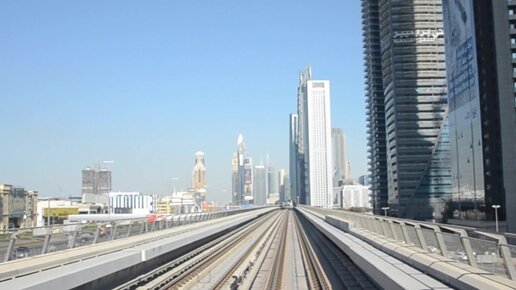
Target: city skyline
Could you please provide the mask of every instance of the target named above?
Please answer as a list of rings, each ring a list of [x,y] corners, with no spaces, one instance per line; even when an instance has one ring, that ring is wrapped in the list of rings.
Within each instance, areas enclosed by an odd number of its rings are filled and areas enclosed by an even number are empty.
[[[331,1],[320,7],[307,7],[292,1],[238,4],[184,3],[180,14],[172,3],[160,2],[150,5],[125,1],[123,10],[118,3],[91,2],[86,5],[56,1],[45,3],[0,3],[0,36],[10,45],[0,47],[0,94],[2,101],[0,112],[6,122],[0,123],[0,130],[16,142],[1,144],[0,157],[7,165],[0,166],[1,182],[38,190],[41,196],[58,196],[81,195],[81,169],[96,160],[116,160],[109,168],[113,175],[113,190],[165,194],[171,192],[174,184],[178,189],[188,187],[191,180],[191,154],[201,149],[209,158],[210,175],[207,184],[211,200],[230,201],[231,173],[228,162],[234,149],[234,137],[241,133],[246,137],[250,156],[270,155],[276,168],[288,168],[288,128],[284,117],[295,110],[297,74],[308,62],[317,68],[317,78],[332,80],[332,123],[346,132],[354,177],[366,174],[366,150],[360,17],[360,3]],[[317,12],[326,16],[323,22],[302,26],[294,15],[303,15]],[[325,46],[310,45],[304,49],[298,49],[298,40],[306,35],[315,35],[314,40],[326,42]]]
[[[376,0],[305,2],[293,1],[151,1],[123,0],[101,1],[29,0],[0,2],[0,131],[4,137],[0,147],[0,237],[1,289],[379,289],[516,289],[516,7],[516,0]]]

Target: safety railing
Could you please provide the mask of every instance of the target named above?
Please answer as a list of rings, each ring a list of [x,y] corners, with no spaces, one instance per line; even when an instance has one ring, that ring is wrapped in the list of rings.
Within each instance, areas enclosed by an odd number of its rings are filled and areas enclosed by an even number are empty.
[[[504,235],[479,231],[474,228],[462,227],[416,221],[338,210],[332,210],[314,207],[305,207],[310,210],[323,215],[333,215],[350,222],[352,228],[357,228],[379,236],[385,239],[417,247],[430,253],[439,255],[483,270],[509,279],[516,280],[515,264],[516,260],[516,246],[508,244]]]
[[[173,215],[159,215],[151,217],[129,219],[113,220],[102,222],[95,222],[79,223],[32,228],[2,230],[0,233],[0,262],[4,262],[16,259],[24,258],[78,247],[96,244],[113,240],[171,228],[173,227],[215,219],[232,215],[259,208],[236,209],[214,212],[197,213]],[[86,214],[84,220],[88,219]]]

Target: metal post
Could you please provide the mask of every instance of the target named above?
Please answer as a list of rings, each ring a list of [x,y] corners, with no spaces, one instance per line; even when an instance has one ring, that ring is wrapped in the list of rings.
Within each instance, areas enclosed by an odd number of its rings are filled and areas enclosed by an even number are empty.
[[[384,210],[384,216],[387,217],[387,212],[389,209],[389,207],[383,207],[380,209]]]
[[[75,243],[77,236],[79,230],[76,230],[71,233],[70,232],[69,243],[69,247],[70,249],[75,247]]]
[[[389,225],[391,230],[393,234],[393,238],[397,241],[400,241],[405,242],[404,238],[399,236],[395,228],[396,226],[395,224],[392,220],[388,220]]]
[[[140,230],[140,235],[143,234],[144,230],[145,232],[147,227],[147,222],[148,221],[144,220]]]
[[[100,234],[101,228],[101,224],[98,224],[96,232],[94,237],[93,244],[96,244],[98,240],[98,238]]]
[[[384,220],[380,220],[383,231],[385,237],[393,239],[395,239],[391,228],[390,227],[387,219],[382,219]]]
[[[45,237],[44,242],[42,249],[41,254],[43,254],[47,253],[48,249],[51,236],[51,231],[50,229]]]
[[[129,224],[127,235],[128,238],[131,234],[132,227],[133,223],[132,219]]]
[[[500,250],[500,253],[503,259],[505,265],[506,271],[511,280],[516,280],[516,272],[514,266],[509,248],[505,237],[503,236],[502,235],[498,242],[498,246]]]
[[[497,212],[499,207],[500,209],[500,205],[492,205],[492,208],[496,209],[495,210],[495,222],[496,232],[499,232],[498,220],[498,216]]]
[[[401,221],[399,221],[399,223],[404,239],[406,244],[412,244],[410,237],[407,230],[407,226],[405,222]]]
[[[111,235],[110,240],[115,240],[116,238],[117,230],[118,226],[118,222],[115,222],[114,228],[113,226],[110,228],[113,228],[112,232],[111,230]]]
[[[426,225],[426,224],[423,226],[433,229],[435,238],[440,251],[442,256],[447,257],[447,252],[446,245],[445,245],[441,230],[440,230],[439,226],[431,225]]]
[[[6,255],[4,259],[5,262],[9,261],[11,257],[13,250],[14,250],[15,242],[17,238],[16,236],[17,232],[16,231],[12,233],[10,239],[9,244],[7,248]]]
[[[422,232],[422,230],[419,224],[414,224],[414,226],[418,240],[422,250],[428,251],[428,249],[426,241]]]

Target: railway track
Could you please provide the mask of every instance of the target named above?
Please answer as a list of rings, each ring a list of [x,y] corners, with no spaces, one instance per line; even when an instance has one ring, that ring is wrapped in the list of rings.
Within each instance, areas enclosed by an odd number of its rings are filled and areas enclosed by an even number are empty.
[[[277,210],[261,217],[241,228],[237,229],[202,246],[193,251],[154,270],[115,288],[120,289],[342,289],[350,287],[375,288],[372,283],[361,278],[366,276],[340,253],[330,241],[326,239],[293,210]],[[343,273],[343,279],[338,278],[338,273]],[[336,268],[331,272],[332,267]]]
[[[189,288],[195,278],[201,275],[211,265],[222,257],[227,256],[236,247],[247,241],[255,234],[257,229],[263,229],[278,217],[279,213],[277,211],[259,218],[243,227],[235,230],[213,241],[208,243],[197,249],[154,270],[125,283],[115,288],[116,289],[176,289]],[[199,283],[203,281],[196,280]]]
[[[330,282],[327,277],[308,238],[299,221],[297,214],[295,215],[296,223],[295,223],[299,240],[301,245],[301,249],[303,254],[303,261],[305,266],[308,286],[309,286],[309,289],[332,289]]]
[[[322,233],[315,228],[305,217],[299,214],[299,226],[303,227],[305,233],[310,233],[307,237],[310,242],[313,246],[313,252],[319,259],[321,267],[333,289],[378,289],[378,287],[371,281],[369,277],[352,262],[349,257],[342,252],[337,246]]]

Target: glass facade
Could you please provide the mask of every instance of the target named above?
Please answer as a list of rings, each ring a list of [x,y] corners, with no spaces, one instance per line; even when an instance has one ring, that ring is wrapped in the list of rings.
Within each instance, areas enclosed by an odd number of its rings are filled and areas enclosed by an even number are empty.
[[[453,200],[459,205],[460,217],[475,219],[483,219],[480,215],[479,208],[484,207],[484,179],[482,134],[481,113],[479,94],[477,57],[474,14],[472,1],[444,1],[444,8],[446,35],[446,51],[448,74],[450,128],[452,133],[451,140],[451,145],[453,192]],[[465,205],[464,210],[461,205]]]
[[[444,205],[451,196],[451,182],[449,158],[449,137],[447,115],[447,95],[443,24],[442,19],[442,1],[436,0],[412,1],[367,1],[363,0],[362,4],[366,74],[366,88],[368,119],[369,153],[373,195],[372,202],[376,213],[380,213],[382,207],[387,204],[391,215],[414,219],[441,219]]]
[[[365,80],[367,125],[368,151],[368,168],[370,173],[371,199],[373,210],[375,214],[383,214],[381,207],[387,207],[387,168],[386,147],[385,124],[385,111],[382,74],[381,65],[380,40],[380,25],[378,0],[362,0],[364,62]]]
[[[476,220],[476,226],[489,225],[480,221],[493,221],[495,217],[494,205],[500,206],[498,213],[499,220],[507,219],[506,230],[516,232],[516,173],[514,89],[512,54],[514,47],[511,39],[513,32],[511,7],[515,6],[513,1],[459,1],[445,0],[444,5],[447,65],[450,101],[449,105],[450,115],[450,135],[452,146],[452,164],[454,211],[454,218]]]

